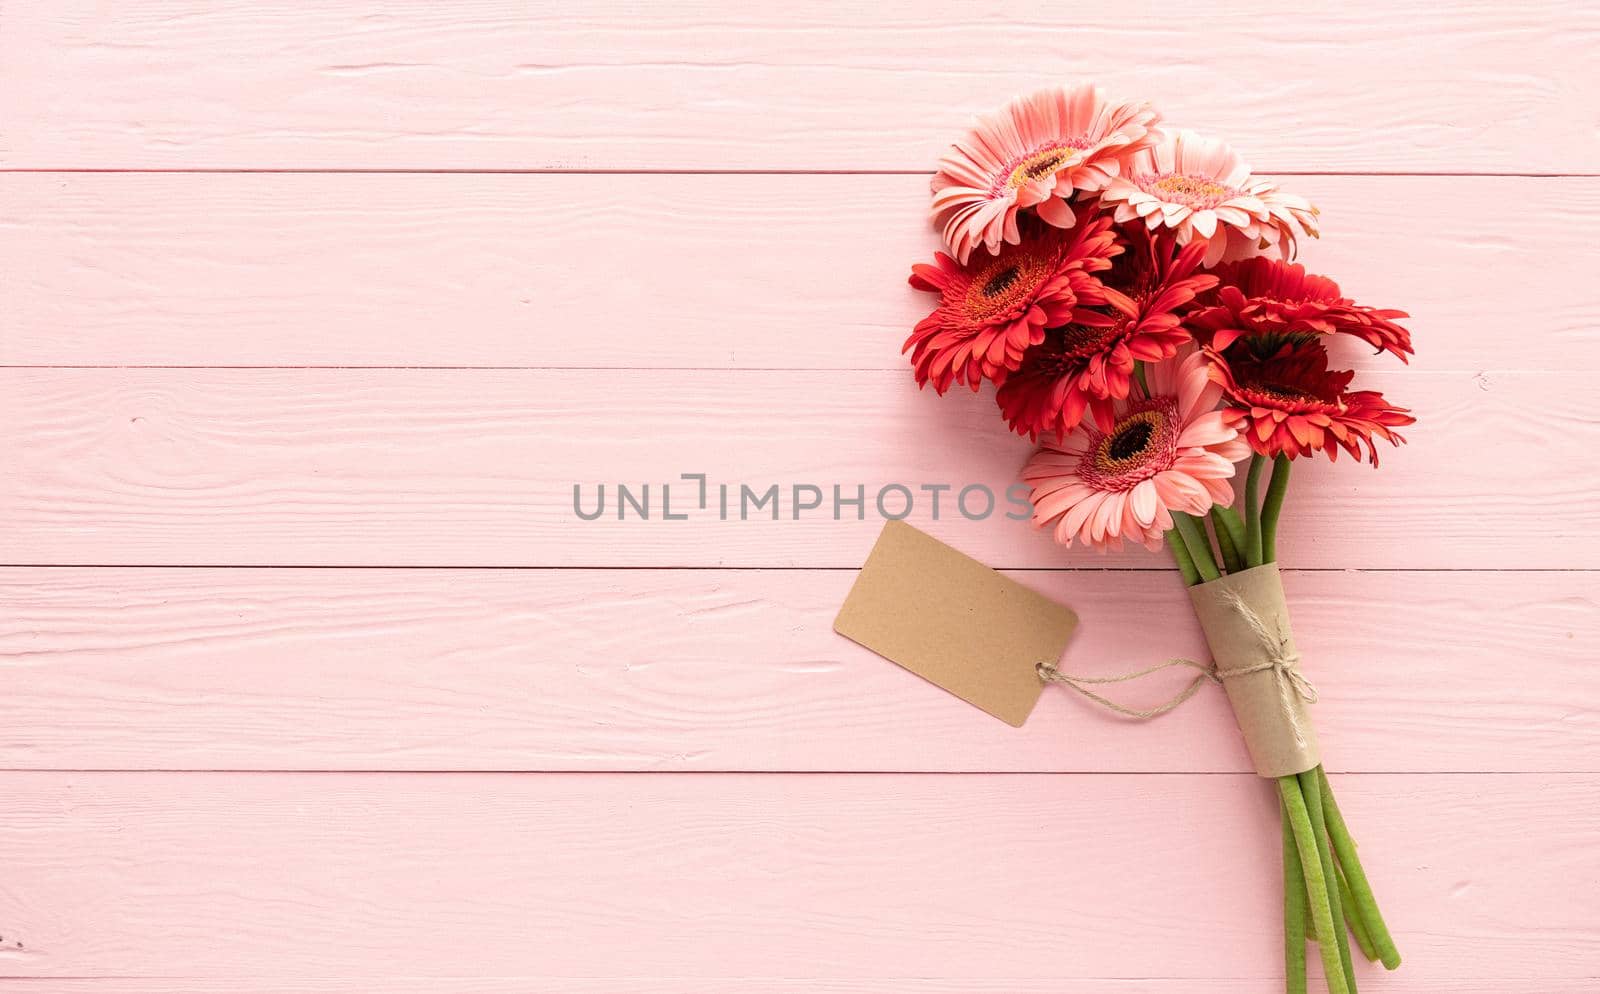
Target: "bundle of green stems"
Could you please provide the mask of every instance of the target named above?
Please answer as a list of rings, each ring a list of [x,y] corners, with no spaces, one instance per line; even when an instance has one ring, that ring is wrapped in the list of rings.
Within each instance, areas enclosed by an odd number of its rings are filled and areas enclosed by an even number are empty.
[[[1336,802],[1328,776],[1320,764],[1313,769],[1277,778],[1282,824],[1286,990],[1290,994],[1306,994],[1307,940],[1317,943],[1329,994],[1356,994],[1349,938],[1353,934],[1362,956],[1393,971],[1401,960],[1376,902],[1347,825]],[[1265,497],[1260,496],[1260,485],[1268,459],[1256,454],[1249,465],[1243,498],[1243,515],[1233,508],[1214,506],[1207,518],[1175,513],[1175,526],[1166,536],[1186,583],[1191,586],[1219,579],[1222,575],[1276,562],[1276,531],[1287,490],[1291,462],[1285,455],[1274,459]]]

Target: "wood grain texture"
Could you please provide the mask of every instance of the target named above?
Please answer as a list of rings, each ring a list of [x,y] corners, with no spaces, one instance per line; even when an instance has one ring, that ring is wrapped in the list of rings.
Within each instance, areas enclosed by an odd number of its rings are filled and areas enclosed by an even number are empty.
[[[0,571],[0,767],[11,769],[195,769],[803,771],[1251,771],[1222,695],[1209,692],[1158,722],[1132,726],[1061,690],[1047,693],[1024,730],[1007,727],[831,632],[831,624],[855,571],[779,571],[12,569]],[[1322,690],[1316,717],[1331,768],[1346,771],[1600,771],[1600,680],[1591,649],[1600,639],[1600,573],[1290,573],[1286,580],[1308,673]],[[1013,575],[1076,609],[1084,621],[1062,664],[1070,672],[1110,675],[1178,654],[1204,660],[1203,644],[1174,575],[1125,571],[1039,572]],[[1183,673],[1117,689],[1129,701],[1156,701],[1187,682]]]
[[[1281,969],[1276,798],[1255,776],[1070,776],[497,774],[2,774],[0,779],[8,814],[1,824],[3,967],[10,976],[229,977],[424,976],[615,975],[674,977],[1054,979],[1067,969],[1080,978],[1245,977],[1264,990]],[[1592,922],[1600,911],[1597,776],[1339,776],[1336,786],[1405,951],[1408,976],[1571,980],[1591,976],[1600,947]],[[1129,826],[1160,822],[1159,839],[1130,834]],[[1528,825],[1542,825],[1539,847],[1521,844]]]
[[[472,0],[456,3],[231,4],[215,0],[106,5],[84,0],[11,0],[0,23],[0,163],[12,168],[927,169],[974,115],[1066,73],[1157,102],[1173,122],[1226,136],[1262,168],[1279,170],[1593,173],[1600,169],[1600,145],[1591,121],[1590,57],[1600,38],[1600,9],[1546,0],[1517,4],[1366,1],[1292,8],[1262,0],[1144,3],[1133,9],[1040,6],[999,16],[991,3],[847,3],[774,10],[713,0],[659,6],[618,0],[583,5]]]
[[[876,495],[888,514],[903,514],[906,488],[914,503],[910,519],[994,567],[1159,566],[1165,561],[1141,549],[1107,557],[1063,550],[1005,513],[1026,513],[1003,499],[1030,447],[1007,432],[988,397],[919,393],[908,375],[891,371],[64,370],[0,370],[0,417],[9,428],[0,446],[17,471],[0,476],[0,543],[10,564],[181,565],[700,566],[859,567],[880,528]],[[1600,427],[1587,397],[1593,373],[1442,373],[1396,370],[1366,380],[1417,410],[1414,445],[1385,455],[1383,469],[1319,460],[1297,472],[1282,531],[1281,560],[1298,568],[1591,568],[1600,563],[1600,467],[1592,457]],[[979,483],[1001,496],[988,519],[970,522],[951,507],[956,492]],[[616,518],[617,482],[653,488],[652,520]],[[600,482],[608,485],[607,514],[585,523],[573,511],[574,484],[591,512]],[[793,519],[794,485],[822,487],[823,508]],[[758,498],[777,485],[779,503],[739,514],[743,485]],[[708,473],[706,508],[693,507],[699,491],[679,474]],[[661,484],[671,481],[675,513],[688,520],[662,520]],[[833,485],[848,499],[862,488],[869,506],[833,508]],[[926,485],[951,485],[935,522]],[[722,520],[720,484],[729,485],[729,520]],[[1538,520],[1537,532],[1493,523]],[[981,494],[968,500],[972,514],[985,510]]]
[[[709,978],[570,977],[527,976],[505,977],[384,977],[381,984],[384,994],[614,994],[1239,994],[1243,991],[1269,991],[1272,983],[1256,978],[1208,979],[1079,979],[1069,978],[988,980],[976,979],[876,978],[866,980],[745,977],[728,980]],[[372,980],[364,978],[113,978],[49,978],[49,994],[278,994],[373,994]],[[1403,973],[1378,979],[1384,994],[1593,994],[1593,978],[1570,980],[1517,978],[1486,980],[1436,980]],[[0,978],[0,992],[7,994],[41,994],[41,981],[34,978]]]
[[[925,176],[749,176],[161,174],[0,174],[0,228],[18,236],[0,239],[1,364],[156,365],[904,368],[898,347],[933,299],[906,286],[910,264],[931,256],[938,240],[925,224]],[[1307,246],[1301,258],[1363,302],[1411,311],[1425,369],[1474,371],[1506,366],[1506,314],[1482,298],[1484,274],[1516,289],[1518,326],[1537,330],[1543,348],[1517,350],[1518,369],[1568,369],[1600,365],[1600,299],[1591,291],[1587,266],[1591,234],[1600,224],[1600,178],[1300,176],[1291,183],[1321,207],[1327,238]],[[1462,209],[1462,204],[1505,204],[1520,220],[1508,226],[1502,210]],[[1356,355],[1358,366],[1386,368],[1393,360]]]
[[[895,350],[928,302],[904,286],[906,267],[935,247],[925,221],[927,171],[974,114],[1066,73],[1156,101],[1174,121],[1222,136],[1322,206],[1329,236],[1305,256],[1364,302],[1409,309],[1423,354],[1413,370],[1354,354],[1350,362],[1424,419],[1380,473],[1342,463],[1299,470],[1282,552],[1330,763],[1340,795],[1407,959],[1400,974],[1359,973],[1366,994],[1579,994],[1600,984],[1600,668],[1599,420],[1600,306],[1588,265],[1600,209],[1600,138],[1592,112],[1600,6],[1363,0],[1302,10],[1256,0],[1004,9],[976,2],[789,5],[589,3],[0,0],[0,367],[0,378],[0,574],[0,994],[511,994],[1254,994],[1281,986],[1277,812],[1213,692],[1155,724],[1133,729],[1055,691],[1020,733],[959,704],[828,630],[879,522],[807,517],[725,522],[689,506],[685,471],[737,485],[1009,484],[1026,453],[983,398],[917,395]],[[1080,610],[1085,623],[1065,662],[1086,673],[1114,672],[1201,647],[1164,556],[1067,553],[1016,521],[931,520],[921,492],[913,521]],[[651,483],[656,521],[575,521],[570,487]],[[664,480],[690,521],[659,521]],[[1177,676],[1131,692],[1154,700]]]

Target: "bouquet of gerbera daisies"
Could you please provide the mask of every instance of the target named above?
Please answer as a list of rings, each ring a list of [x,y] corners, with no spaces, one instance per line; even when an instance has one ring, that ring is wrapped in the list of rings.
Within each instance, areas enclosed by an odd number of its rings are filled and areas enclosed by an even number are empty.
[[[942,159],[932,184],[934,217],[950,252],[914,269],[910,284],[941,299],[906,342],[918,383],[938,390],[993,383],[1000,412],[1014,431],[1042,444],[1023,469],[1038,526],[1051,526],[1058,542],[1120,549],[1126,540],[1173,551],[1214,658],[1206,676],[1224,686],[1258,773],[1276,782],[1282,815],[1287,989],[1306,990],[1306,939],[1316,940],[1330,993],[1354,992],[1349,934],[1366,957],[1393,969],[1400,961],[1322,766],[1306,708],[1316,695],[1300,671],[1276,566],[1276,530],[1294,459],[1320,455],[1377,461],[1377,441],[1399,444],[1412,417],[1376,392],[1350,389],[1354,373],[1330,368],[1327,342],[1343,334],[1403,360],[1413,349],[1400,312],[1357,305],[1330,279],[1309,274],[1293,260],[1300,237],[1318,235],[1316,210],[1306,201],[1255,175],[1228,145],[1184,131],[1167,131],[1147,103],[1111,103],[1093,86],[1080,86],[1021,98],[980,124]],[[1236,502],[1235,471],[1247,459],[1242,495]],[[1045,664],[1041,676],[1077,685]]]

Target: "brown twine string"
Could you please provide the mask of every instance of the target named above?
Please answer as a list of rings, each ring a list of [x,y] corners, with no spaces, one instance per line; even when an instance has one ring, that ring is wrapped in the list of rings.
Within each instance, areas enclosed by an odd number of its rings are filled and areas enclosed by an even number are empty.
[[[1208,681],[1221,683],[1212,666],[1187,659],[1175,658],[1136,672],[1110,677],[1089,677],[1062,673],[1053,663],[1040,662],[1036,667],[1039,677],[1046,683],[1058,683],[1075,691],[1099,705],[1118,714],[1138,720],[1146,720],[1167,713],[1190,699]],[[1136,710],[1114,702],[1088,689],[1087,685],[1100,685],[1127,682],[1172,667],[1187,667],[1201,671],[1187,687],[1165,702],[1149,710]]]
[[[1305,739],[1293,698],[1297,697],[1309,704],[1318,701],[1317,691],[1298,669],[1300,654],[1289,648],[1288,634],[1271,632],[1256,612],[1236,593],[1228,591],[1228,603],[1238,613],[1266,651],[1268,657],[1261,662],[1225,669],[1187,659],[1175,658],[1139,671],[1108,677],[1090,677],[1063,673],[1051,662],[1040,662],[1035,669],[1044,683],[1057,683],[1069,688],[1110,711],[1137,720],[1147,720],[1172,711],[1195,695],[1207,681],[1219,684],[1233,678],[1268,671],[1275,673],[1285,717],[1295,734],[1296,745],[1304,747]],[[1146,710],[1133,709],[1117,703],[1089,689],[1093,686],[1128,682],[1173,667],[1185,667],[1198,670],[1199,674],[1181,691],[1163,703]]]

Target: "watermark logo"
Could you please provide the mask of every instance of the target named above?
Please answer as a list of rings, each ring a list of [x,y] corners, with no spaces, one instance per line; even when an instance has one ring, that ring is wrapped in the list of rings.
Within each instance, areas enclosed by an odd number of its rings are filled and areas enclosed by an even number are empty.
[[[865,520],[870,513],[884,520],[902,520],[925,508],[932,520],[956,514],[969,521],[983,521],[999,513],[1009,520],[1027,520],[1032,514],[1028,486],[1016,482],[1000,493],[983,483],[889,483],[870,488],[867,484],[769,483],[759,487],[746,483],[710,482],[706,473],[682,473],[675,482],[572,484],[572,511],[577,520],[683,521],[692,517],[732,521],[820,518]]]

